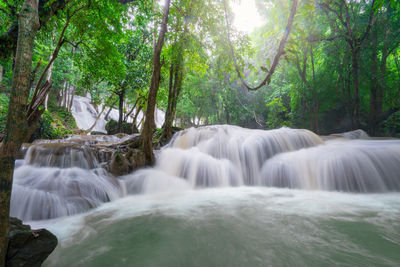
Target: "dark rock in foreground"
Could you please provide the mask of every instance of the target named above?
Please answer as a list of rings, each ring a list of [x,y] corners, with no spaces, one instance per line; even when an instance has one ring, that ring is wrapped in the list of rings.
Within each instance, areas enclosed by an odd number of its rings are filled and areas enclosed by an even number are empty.
[[[7,267],[23,266],[32,267],[40,266],[55,248],[58,242],[57,238],[52,233],[45,229],[35,230],[31,230],[30,226],[22,224],[22,221],[16,218],[11,217],[10,220],[9,246],[8,247],[6,262]]]

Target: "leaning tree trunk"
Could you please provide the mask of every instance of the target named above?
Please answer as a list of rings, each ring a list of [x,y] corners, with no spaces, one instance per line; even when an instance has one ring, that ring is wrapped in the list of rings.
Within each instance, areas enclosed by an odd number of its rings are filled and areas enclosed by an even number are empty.
[[[50,66],[47,72],[46,79],[46,81],[50,83],[52,78],[52,72],[54,64],[54,59],[52,62],[52,56],[50,56],[50,62],[51,60]],[[51,93],[47,93],[46,95],[45,102],[45,110],[48,110],[48,106],[49,94]]]
[[[28,124],[26,118],[26,111],[29,92],[30,79],[34,41],[35,36],[39,28],[38,5],[38,0],[25,0],[22,8],[19,14],[19,22],[18,37],[13,79],[4,138],[0,146],[0,241],[0,266],[4,266],[6,257],[8,242],[10,201],[16,152],[20,149],[28,130]]]
[[[164,38],[167,30],[168,16],[169,16],[170,0],[165,0],[164,12],[161,26],[157,42],[154,48],[153,59],[153,67],[150,90],[149,90],[147,110],[146,111],[146,118],[144,124],[142,136],[143,136],[143,150],[145,158],[147,164],[154,164],[154,156],[152,148],[153,130],[155,124],[154,119],[154,115],[156,102],[157,92],[158,92],[161,75],[161,65],[160,58],[161,52],[164,42]]]

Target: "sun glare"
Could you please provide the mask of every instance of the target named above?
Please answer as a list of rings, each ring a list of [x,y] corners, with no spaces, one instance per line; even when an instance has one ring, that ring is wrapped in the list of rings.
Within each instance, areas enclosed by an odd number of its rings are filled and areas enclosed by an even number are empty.
[[[255,2],[257,0],[241,0],[239,1],[231,1],[230,4],[235,16],[233,24],[239,30],[247,33],[251,33],[256,27],[262,26],[263,22],[262,18],[257,10]]]

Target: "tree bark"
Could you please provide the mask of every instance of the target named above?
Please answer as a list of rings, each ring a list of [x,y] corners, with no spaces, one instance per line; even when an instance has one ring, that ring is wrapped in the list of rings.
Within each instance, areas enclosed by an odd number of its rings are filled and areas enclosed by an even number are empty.
[[[28,99],[33,49],[35,36],[39,28],[38,4],[38,0],[25,0],[19,15],[18,21],[19,25],[18,30],[18,37],[13,79],[4,138],[0,146],[0,241],[0,266],[4,266],[7,251],[9,226],[9,217],[10,201],[16,152],[20,149],[28,130],[28,124],[26,118],[26,111]]]
[[[67,107],[67,109],[70,113],[71,112],[73,104],[73,102],[75,94],[75,87],[73,86],[71,86],[70,97],[69,103]]]
[[[117,129],[118,127],[118,132],[122,132],[123,113],[123,108],[125,93],[126,88],[124,88],[118,93],[119,101],[119,115],[118,124]]]
[[[377,131],[377,93],[379,85],[378,80],[378,57],[377,53],[378,33],[377,27],[374,27],[371,38],[371,48],[372,52],[371,59],[371,73],[370,96],[370,104],[369,127],[369,131],[371,135],[376,135]]]
[[[310,52],[312,67],[313,87],[313,115],[314,121],[313,125],[313,129],[318,135],[319,131],[318,115],[319,109],[319,104],[316,87],[315,68],[314,59],[313,48],[311,42],[310,44]]]
[[[129,117],[133,112],[138,105],[140,100],[144,97],[143,96],[139,96],[136,100],[135,103],[129,112],[125,115],[124,120],[126,123]]]
[[[115,100],[110,107],[108,111],[105,116],[105,120],[108,121],[109,114],[110,114],[117,101],[118,100]]]
[[[354,129],[358,129],[359,127],[359,89],[358,68],[358,51],[354,50],[352,52],[352,65],[353,85],[353,107],[352,128]]]
[[[88,133],[90,133],[97,124],[97,123],[104,111],[106,107],[106,105],[104,104],[101,111],[96,118],[95,122],[93,124],[90,128],[85,131]]]
[[[143,150],[145,157],[146,163],[152,165],[155,161],[152,146],[153,133],[153,129],[155,125],[154,118],[155,107],[157,94],[158,92],[161,75],[161,66],[160,57],[162,48],[164,43],[164,39],[167,29],[168,20],[170,4],[170,0],[165,0],[165,4],[164,9],[163,18],[157,41],[154,51],[153,56],[153,69],[152,73],[151,84],[148,97],[148,103],[146,113],[146,118],[144,123],[143,134]]]
[[[50,66],[48,69],[46,77],[46,81],[50,83],[51,82],[53,66],[54,66],[54,60],[51,60],[52,58],[52,56],[50,56]],[[49,109],[48,108],[49,93],[46,94],[45,105],[45,110]]]

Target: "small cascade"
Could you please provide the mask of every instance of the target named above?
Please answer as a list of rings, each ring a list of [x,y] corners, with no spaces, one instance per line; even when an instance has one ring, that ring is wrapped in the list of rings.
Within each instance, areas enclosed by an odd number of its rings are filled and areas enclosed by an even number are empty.
[[[177,133],[171,142],[161,153],[157,160],[157,168],[164,171],[169,175],[181,177],[186,179],[195,187],[233,186],[244,185],[256,185],[260,184],[260,171],[262,166],[265,161],[277,154],[323,144],[323,141],[315,134],[307,130],[300,130],[285,128],[267,131],[246,129],[235,126],[221,125],[223,126],[210,126],[190,129]]]
[[[99,206],[100,204],[114,200],[120,197],[120,191],[118,182],[103,169],[97,169],[89,170],[75,167],[66,169],[42,167],[40,168],[29,165],[25,165],[16,169],[14,175],[14,181],[11,202],[11,216],[19,218],[23,220],[41,220],[65,216],[83,212]]]
[[[170,180],[174,177],[184,179],[193,188],[238,186],[247,185],[335,191],[358,192],[377,192],[400,191],[400,140],[373,140],[364,132],[360,130],[329,137],[325,142],[319,136],[307,130],[284,128],[266,131],[245,129],[235,126],[222,125],[187,129],[176,134],[168,145],[158,154],[156,168],[124,177],[128,187],[128,193],[143,193],[151,190],[148,184],[144,190],[142,184],[156,176],[163,176]]]
[[[40,167],[52,167],[67,168],[76,167],[86,169],[91,169],[100,167],[94,154],[93,151],[86,146],[83,146],[71,143],[49,143],[45,144],[35,145],[30,146],[27,152],[25,159],[25,164]]]
[[[97,118],[102,107],[101,105],[96,109],[91,102],[90,97],[75,96],[71,110],[76,122],[78,127],[83,130],[87,130],[93,125]],[[93,131],[105,133],[107,132],[105,128],[107,121],[105,117],[108,110],[108,107],[101,115],[95,126],[92,130]],[[165,112],[156,108],[155,113],[155,122],[157,127],[161,128],[165,118]],[[118,109],[113,108],[110,112],[107,119],[112,119],[118,121],[119,117],[119,113]],[[143,113],[144,112],[140,111],[137,118],[137,124],[143,119]],[[128,122],[132,122],[132,118],[128,118]],[[132,113],[135,114],[136,110]],[[138,127],[141,125],[137,125]]]
[[[332,140],[327,142],[326,145],[281,154],[264,163],[261,173],[262,185],[268,186],[304,189],[313,189],[335,191],[368,192],[377,192],[400,191],[400,141],[396,140],[379,140],[367,141],[363,140],[347,141]]]
[[[88,145],[115,140],[111,137],[98,136],[86,137],[73,136],[67,139],[39,141],[29,147],[24,160],[19,160],[14,172],[14,180],[11,201],[11,216],[17,217],[24,220],[42,220],[76,214],[97,207],[103,203],[115,200],[123,195],[123,187],[118,180],[101,167],[93,150],[93,148]]]

